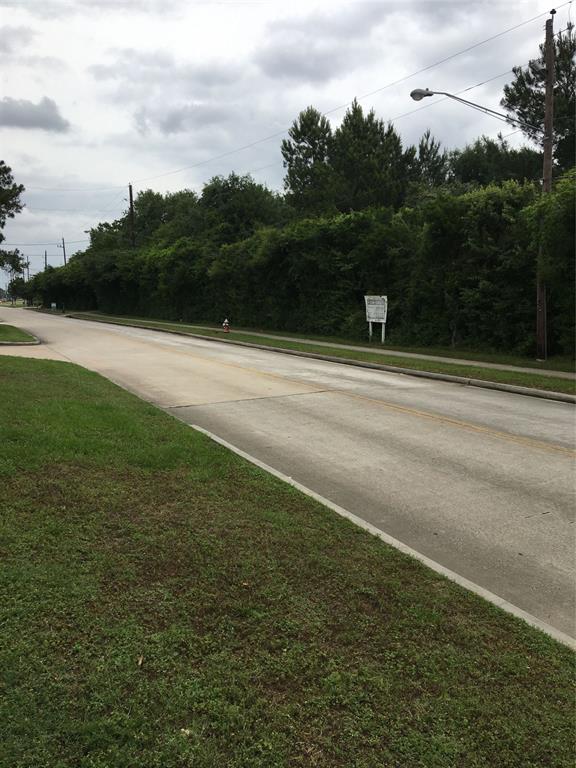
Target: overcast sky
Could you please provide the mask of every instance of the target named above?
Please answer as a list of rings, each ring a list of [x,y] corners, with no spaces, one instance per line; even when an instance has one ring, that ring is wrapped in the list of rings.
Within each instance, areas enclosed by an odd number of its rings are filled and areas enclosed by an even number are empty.
[[[85,231],[100,221],[116,219],[126,207],[127,185],[131,180],[136,191],[149,188],[162,192],[188,188],[198,190],[214,174],[249,173],[273,189],[282,190],[281,134],[307,104],[327,112],[336,127],[354,96],[386,120],[393,120],[406,145],[416,142],[428,127],[446,148],[461,146],[480,135],[508,134],[514,129],[466,107],[438,98],[417,104],[408,95],[416,87],[457,92],[492,78],[496,79],[467,92],[468,99],[496,109],[511,68],[534,57],[543,38],[544,16],[398,84],[386,86],[551,9],[549,1],[498,2],[437,0],[359,1],[195,0],[0,0],[0,56],[2,63],[0,103],[0,157],[11,167],[16,181],[25,185],[26,210],[5,226],[6,242],[38,244],[19,248],[30,257],[32,274],[42,268],[46,247],[51,265],[62,263],[62,252],[55,243],[65,236],[68,255],[84,247]],[[569,9],[565,4],[555,16],[555,30],[565,28]],[[240,148],[274,134],[272,138],[247,149]],[[518,133],[508,140],[515,145],[523,141]]]

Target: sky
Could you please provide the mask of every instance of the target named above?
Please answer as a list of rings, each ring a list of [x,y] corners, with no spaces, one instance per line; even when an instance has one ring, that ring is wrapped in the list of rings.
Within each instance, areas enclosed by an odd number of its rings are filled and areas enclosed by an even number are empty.
[[[392,120],[406,146],[417,142],[428,127],[446,149],[461,147],[483,134],[494,138],[501,131],[515,147],[525,141],[514,128],[452,101],[436,97],[417,103],[410,99],[410,90],[420,88],[458,93],[472,101],[498,110],[504,84],[511,81],[511,68],[537,56],[550,6],[539,0],[508,2],[436,0],[317,0],[81,0],[0,0],[0,156],[11,168],[16,181],[25,185],[25,209],[5,226],[5,249],[15,244],[30,261],[30,275],[43,269],[45,249],[49,264],[57,266],[64,260],[60,240],[65,237],[67,256],[87,246],[88,230],[99,222],[117,219],[127,207],[127,184],[132,181],[135,194],[148,188],[162,193],[186,188],[198,191],[212,176],[251,173],[257,181],[281,192],[284,173],[280,151],[281,140],[299,112],[310,104],[326,114],[336,128],[353,98],[385,120]],[[571,6],[561,1],[555,20],[555,32],[566,27]]]

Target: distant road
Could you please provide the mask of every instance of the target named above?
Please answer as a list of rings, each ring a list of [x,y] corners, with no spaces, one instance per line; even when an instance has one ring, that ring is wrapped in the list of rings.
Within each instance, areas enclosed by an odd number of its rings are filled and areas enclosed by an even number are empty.
[[[575,496],[574,491],[575,407],[568,404],[348,366],[137,329],[31,313],[24,310],[0,309],[0,319],[33,332],[46,343],[39,347],[21,348],[24,355],[68,360],[99,372],[186,422],[207,429],[366,520],[407,545],[568,634],[575,637]],[[14,349],[3,349],[0,354],[15,354]]]

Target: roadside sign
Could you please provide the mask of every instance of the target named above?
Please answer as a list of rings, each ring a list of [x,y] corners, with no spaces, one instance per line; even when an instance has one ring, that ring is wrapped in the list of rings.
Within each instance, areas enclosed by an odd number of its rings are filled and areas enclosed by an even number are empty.
[[[387,318],[387,296],[383,295],[365,295],[366,319],[369,325],[369,338],[372,339],[372,322],[382,323],[382,330],[381,340],[383,344],[385,340],[385,329]]]
[[[57,304],[54,302],[52,302],[51,305],[51,309],[55,310],[57,308]]]

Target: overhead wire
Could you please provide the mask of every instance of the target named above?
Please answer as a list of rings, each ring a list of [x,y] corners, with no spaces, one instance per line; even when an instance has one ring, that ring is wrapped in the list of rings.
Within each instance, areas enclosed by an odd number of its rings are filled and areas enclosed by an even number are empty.
[[[429,109],[437,105],[442,102],[451,100],[449,96],[445,96],[429,103],[390,118],[388,122],[393,122],[423,110]],[[457,96],[470,91],[505,76],[513,70],[509,68],[507,70],[473,85],[456,92],[454,95]],[[282,161],[279,160],[261,168],[247,170],[243,173],[255,173],[262,170],[279,165]],[[508,123],[507,119],[499,118],[504,122]],[[480,111],[483,108],[479,107]],[[514,131],[516,134],[518,131]]]
[[[14,247],[24,247],[45,246],[49,246],[51,245],[56,246],[60,246],[62,242],[51,242],[29,243],[11,243],[3,242],[3,245]],[[78,240],[72,241],[66,241],[66,244],[69,245],[87,242],[89,242],[89,238],[87,239]]]
[[[358,101],[362,100],[408,80],[417,75],[430,70],[442,64],[503,36],[544,16],[550,12],[543,12],[529,19],[519,23],[511,27],[429,65],[369,92],[356,97]],[[227,157],[234,153],[248,149],[271,140],[287,133],[290,128],[286,128],[250,143],[205,160],[170,171],[152,176],[136,179],[135,183],[154,180],[195,168]],[[352,100],[322,112],[325,116],[351,105]],[[561,8],[570,4],[571,0],[557,7]]]
[[[548,15],[548,11],[534,16],[485,39],[452,54],[438,61],[421,68],[410,74],[404,76],[372,91],[360,95],[357,99],[362,100],[408,80],[417,75],[428,71],[505,35]],[[285,128],[272,134],[203,160],[175,169],[157,174],[135,179],[134,184],[139,183],[173,175],[205,165],[230,156],[239,152],[249,149],[283,135],[288,132],[289,128]],[[124,189],[124,184],[100,189],[72,188],[55,188],[29,187],[29,191],[72,192],[91,192],[96,193]],[[349,106],[353,102],[349,101],[325,111],[321,114],[327,115]],[[570,5],[573,0],[568,0],[557,7],[557,10]]]

